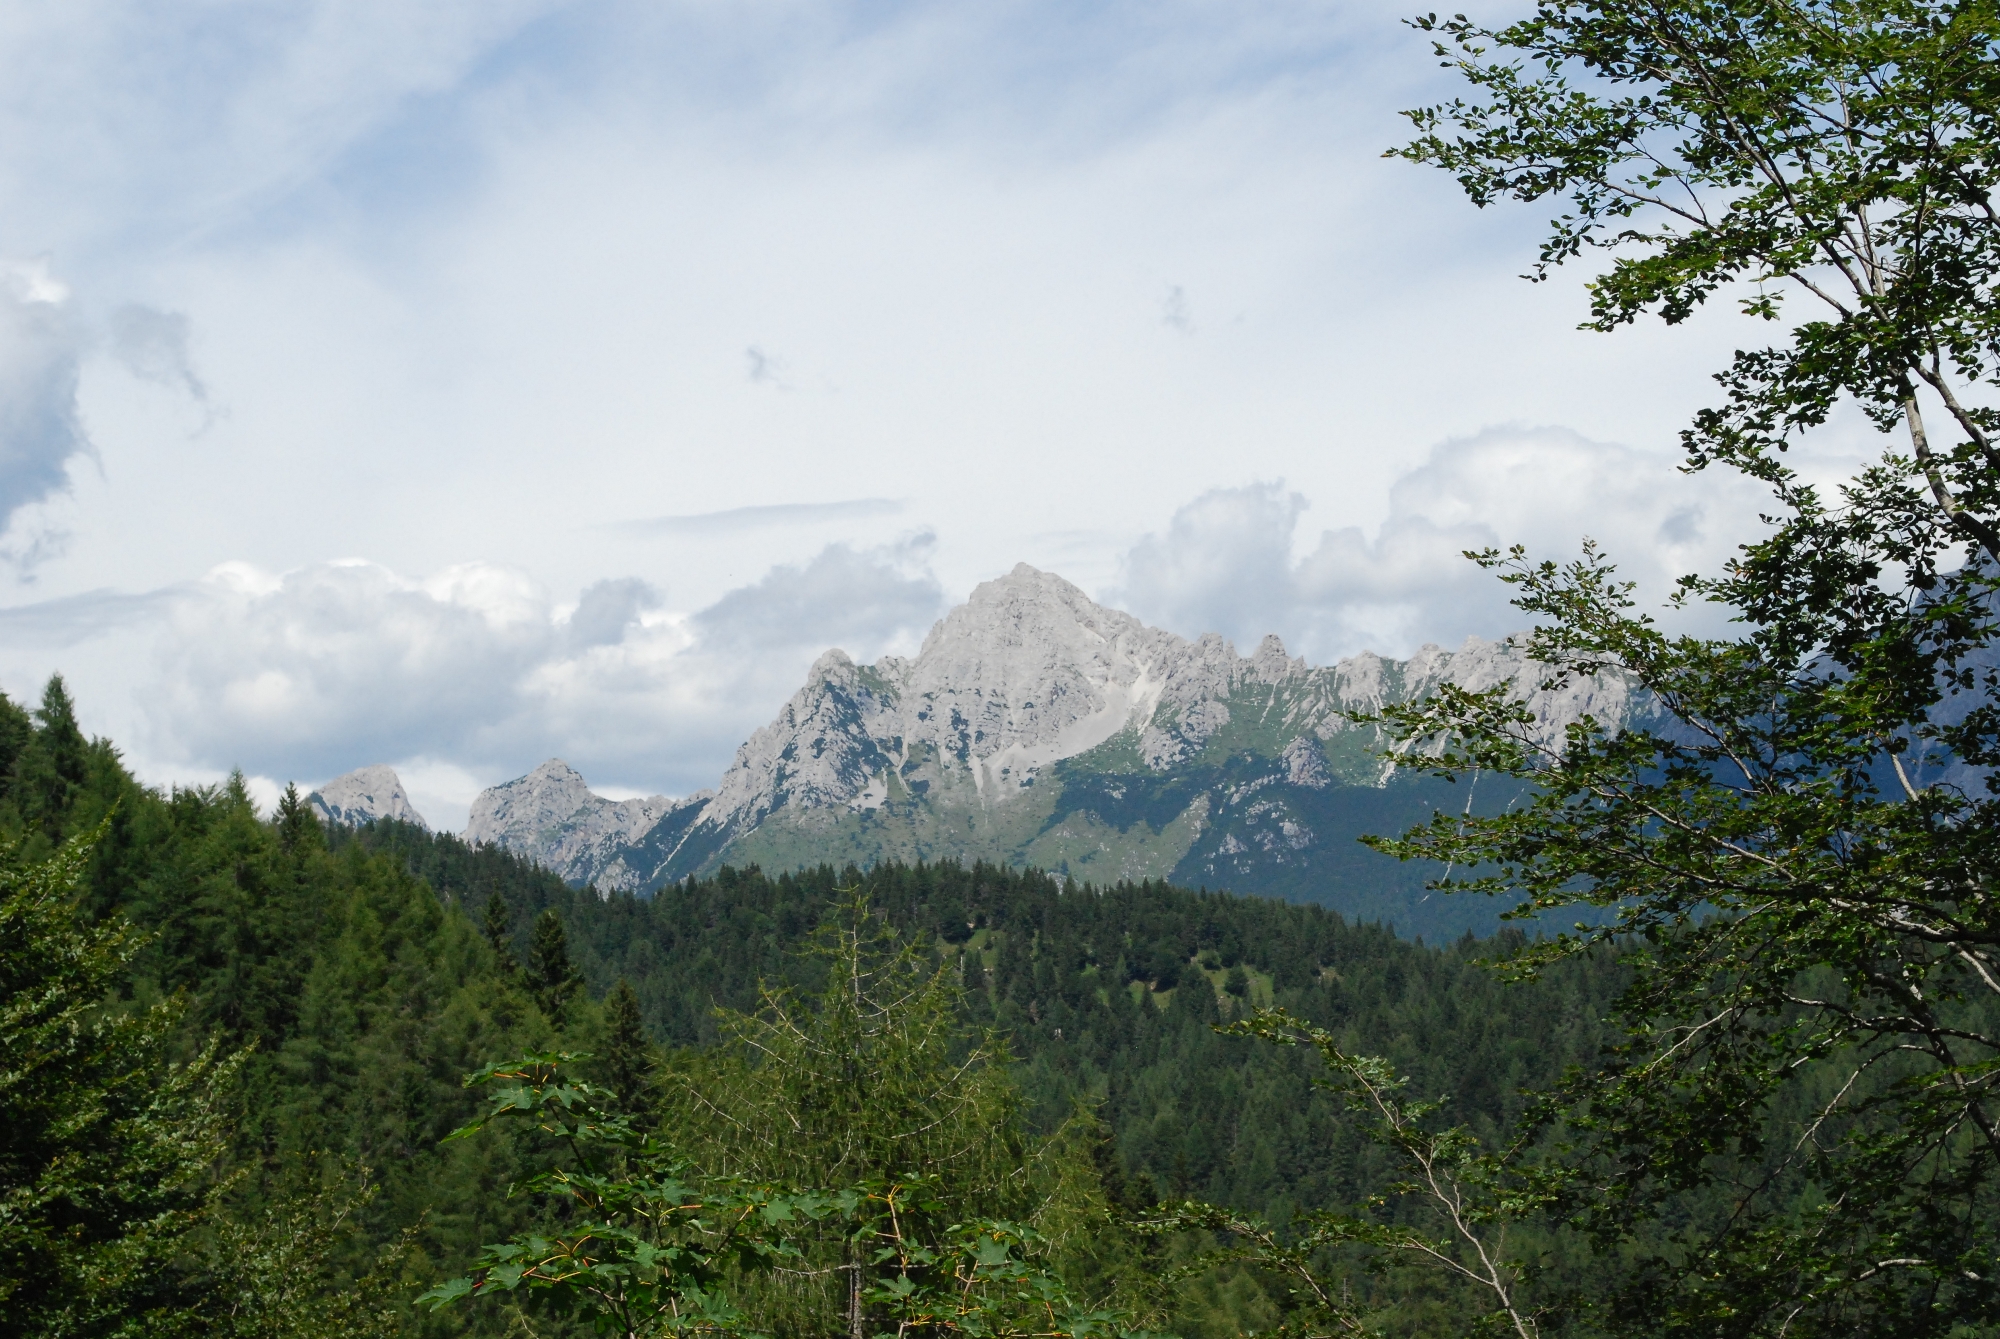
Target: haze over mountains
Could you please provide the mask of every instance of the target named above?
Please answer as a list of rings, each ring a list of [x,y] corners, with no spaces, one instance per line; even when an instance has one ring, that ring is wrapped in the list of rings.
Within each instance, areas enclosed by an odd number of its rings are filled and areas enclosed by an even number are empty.
[[[1152,879],[1319,903],[1430,935],[1490,926],[1500,908],[1422,893],[1427,870],[1401,866],[1358,845],[1358,835],[1402,830],[1437,806],[1506,802],[1388,768],[1377,728],[1355,718],[1450,682],[1477,689],[1514,681],[1550,734],[1585,715],[1621,722],[1631,709],[1624,683],[1607,677],[1552,694],[1537,687],[1510,646],[1473,638],[1451,653],[1429,645],[1404,662],[1366,654],[1314,668],[1268,636],[1247,656],[1213,633],[1191,641],[1094,602],[1068,581],[1025,565],[981,586],[934,627],[917,655],[861,665],[830,649],[775,719],[746,740],[712,792],[609,801],[559,758],[477,797],[464,836],[533,858],[575,885],[640,892],[730,863],[779,870],[818,864],[952,858],[1044,867],[1076,880]],[[414,814],[386,768],[371,768],[323,788],[323,811],[350,821],[369,814],[363,792]]]

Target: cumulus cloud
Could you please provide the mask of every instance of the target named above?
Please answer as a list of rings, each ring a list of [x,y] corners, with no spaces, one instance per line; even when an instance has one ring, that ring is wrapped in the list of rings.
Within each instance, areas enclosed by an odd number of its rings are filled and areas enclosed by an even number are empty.
[[[242,767],[266,774],[327,775],[364,762],[477,744],[482,731],[516,716],[520,680],[558,651],[560,641],[548,598],[521,573],[482,564],[459,566],[419,582],[370,563],[323,564],[275,577],[239,564],[218,569],[177,605],[162,651],[160,671],[146,706],[170,751],[202,765]]]
[[[749,651],[800,643],[832,645],[844,636],[858,637],[862,646],[891,642],[898,631],[927,626],[943,612],[944,594],[926,564],[934,539],[926,532],[887,549],[858,549],[846,544],[833,544],[806,566],[779,565],[756,584],[733,591],[695,617],[694,623],[711,645]]]
[[[648,583],[636,578],[597,581],[584,591],[576,608],[567,619],[568,641],[572,647],[579,649],[620,643],[635,625],[641,623],[644,613],[661,605],[661,594]]]
[[[926,564],[930,540],[922,536],[880,550],[833,544],[807,564],[780,567],[692,615],[673,614],[653,586],[632,578],[596,582],[566,607],[520,570],[489,563],[464,563],[420,579],[360,560],[321,564],[278,575],[231,563],[171,595],[151,674],[138,693],[152,755],[204,770],[239,766],[254,774],[317,780],[370,762],[411,760],[428,772],[504,780],[559,752],[597,782],[624,789],[684,792],[714,783],[741,739],[775,712],[819,653],[836,642],[865,657],[910,647],[941,611],[942,595]]]
[[[1123,589],[1113,593],[1113,600],[1150,621],[1191,632],[1222,631],[1240,641],[1257,639],[1250,628],[1269,630],[1290,624],[1298,596],[1291,552],[1293,532],[1308,500],[1273,483],[1242,488],[1211,490],[1177,510],[1165,533],[1145,536],[1126,557]]]
[[[1524,544],[1533,557],[1571,557],[1584,537],[1595,539],[1648,600],[1662,600],[1682,573],[1714,570],[1756,530],[1760,491],[1747,481],[1720,473],[1685,476],[1673,457],[1590,440],[1563,428],[1506,428],[1443,444],[1391,486],[1387,515],[1372,536],[1357,526],[1324,531],[1301,557],[1295,540],[1310,500],[1275,483],[1209,491],[1178,510],[1164,532],[1146,536],[1127,554],[1116,599],[1144,618],[1183,632],[1219,631],[1244,644],[1275,630],[1297,651],[1325,660],[1363,649],[1403,655],[1426,640],[1453,644],[1469,634],[1498,635],[1521,625],[1524,617],[1506,603],[1506,588],[1462,556],[1465,551]]]
[[[77,408],[83,339],[72,311],[67,288],[51,276],[44,263],[0,263],[0,529],[5,529],[19,511],[65,488],[69,460],[92,449]]]
[[[63,551],[66,537],[61,526],[50,519],[46,504],[70,489],[72,462],[98,454],[87,428],[78,396],[85,364],[93,351],[106,351],[133,376],[181,391],[206,408],[209,396],[188,355],[189,320],[183,315],[130,304],[104,322],[86,319],[78,310],[69,287],[52,273],[46,261],[0,261],[0,536],[0,557],[11,563],[23,579],[31,579],[38,565]]]

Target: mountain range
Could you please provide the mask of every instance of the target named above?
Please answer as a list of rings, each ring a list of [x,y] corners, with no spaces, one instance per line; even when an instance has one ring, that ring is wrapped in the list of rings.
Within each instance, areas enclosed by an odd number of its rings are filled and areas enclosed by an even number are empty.
[[[1097,603],[1067,581],[1024,564],[977,589],[933,628],[916,656],[859,665],[838,649],[824,654],[774,720],[747,739],[714,789],[682,798],[605,799],[559,758],[477,797],[464,836],[533,858],[571,883],[640,893],[727,864],[778,869],[941,858],[1037,866],[1089,883],[1148,879],[1312,902],[1430,936],[1491,928],[1501,907],[1425,894],[1421,884],[1436,871],[1399,864],[1358,844],[1359,835],[1398,832],[1441,806],[1490,808],[1512,798],[1498,788],[1458,788],[1385,763],[1380,731],[1360,717],[1452,682],[1474,690],[1510,682],[1551,736],[1585,715],[1622,722],[1632,706],[1625,682],[1609,675],[1551,692],[1510,644],[1471,638],[1453,652],[1428,645],[1405,661],[1367,653],[1315,668],[1268,636],[1246,657],[1214,633],[1189,640]],[[323,811],[362,817],[353,776],[409,807],[376,767],[322,787]]]

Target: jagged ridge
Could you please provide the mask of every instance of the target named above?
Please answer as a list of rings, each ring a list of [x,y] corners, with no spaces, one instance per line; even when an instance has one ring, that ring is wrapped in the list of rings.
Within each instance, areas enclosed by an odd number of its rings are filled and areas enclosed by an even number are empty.
[[[1354,719],[1450,682],[1477,689],[1513,682],[1550,736],[1586,715],[1621,722],[1631,707],[1624,682],[1608,676],[1550,694],[1512,646],[1472,638],[1452,652],[1431,645],[1401,663],[1368,653],[1314,668],[1269,636],[1247,657],[1214,633],[1191,641],[1095,603],[1068,581],[1025,565],[982,586],[934,627],[917,655],[859,666],[837,649],[824,654],[776,718],[744,742],[711,796],[613,803],[592,795],[574,771],[556,761],[479,797],[467,835],[532,855],[573,882],[640,890],[729,862],[779,868],[831,861],[957,857],[1043,865],[1082,878],[1159,877],[1350,905],[1359,896],[1357,832],[1396,827],[1427,812],[1433,790],[1392,778],[1375,728]]]

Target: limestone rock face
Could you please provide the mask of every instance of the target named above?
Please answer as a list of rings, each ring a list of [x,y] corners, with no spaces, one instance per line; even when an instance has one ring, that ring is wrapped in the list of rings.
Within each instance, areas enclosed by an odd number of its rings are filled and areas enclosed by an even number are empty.
[[[675,806],[665,795],[616,802],[592,793],[582,776],[561,759],[551,759],[521,778],[483,791],[474,801],[463,837],[470,844],[490,844],[533,859],[569,882],[593,883],[602,890],[635,888],[640,880],[620,856]]]
[[[1023,564],[1004,577],[984,584],[935,626],[915,659],[888,658],[864,668],[838,650],[823,655],[779,717],[744,743],[700,821],[741,833],[782,808],[879,807],[902,779],[967,786],[982,805],[1004,804],[1023,794],[1046,768],[1129,735],[1145,768],[1158,774],[1188,764],[1213,743],[1232,737],[1282,758],[1292,783],[1319,788],[1334,779],[1318,746],[1356,728],[1349,717],[1453,683],[1475,690],[1507,683],[1536,710],[1550,739],[1587,713],[1616,723],[1631,707],[1624,682],[1606,676],[1550,693],[1539,688],[1541,672],[1508,644],[1471,638],[1453,653],[1430,644],[1405,663],[1366,653],[1318,669],[1288,655],[1280,639],[1267,635],[1247,658],[1215,633],[1191,641],[1097,604],[1069,582]]]
[[[324,823],[356,826],[380,819],[391,819],[428,827],[427,823],[410,801],[395,771],[387,765],[373,765],[355,770],[326,783],[306,797]]]
[[[1247,656],[1217,634],[1185,639],[1098,604],[1063,578],[1024,565],[980,587],[934,626],[916,656],[860,665],[839,649],[825,652],[775,718],[744,741],[712,795],[614,802],[592,794],[576,771],[557,760],[478,797],[466,835],[532,857],[573,883],[643,890],[728,862],[776,869],[823,861],[959,858],[1031,863],[1082,879],[1173,877],[1184,882],[1315,897],[1323,879],[1351,877],[1355,834],[1400,824],[1413,799],[1383,795],[1397,776],[1367,715],[1454,683],[1473,690],[1501,686],[1531,707],[1547,741],[1587,714],[1616,728],[1635,710],[1626,683],[1610,675],[1546,691],[1542,672],[1509,643],[1470,638],[1454,651],[1428,645],[1404,662],[1365,652],[1329,666],[1310,666],[1269,635]]]
[[[823,654],[811,669],[807,681],[770,724],[757,731],[741,747],[703,814],[703,821],[753,825],[774,810],[789,804],[808,809],[853,801],[868,791],[870,780],[894,760],[895,748],[884,748],[885,737],[893,741],[898,724],[895,706],[897,683],[877,668],[858,668],[845,653],[836,649]],[[895,671],[902,663],[885,661]]]

